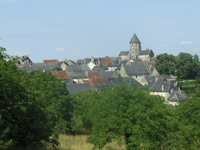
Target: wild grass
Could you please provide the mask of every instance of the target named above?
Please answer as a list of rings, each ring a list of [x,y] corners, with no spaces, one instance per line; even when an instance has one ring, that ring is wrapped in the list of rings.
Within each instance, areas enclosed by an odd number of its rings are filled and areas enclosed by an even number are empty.
[[[60,150],[92,150],[93,146],[92,144],[86,143],[86,138],[87,140],[88,135],[74,135],[76,136],[70,135],[60,135],[59,138],[59,142],[60,144],[58,148]],[[104,149],[105,150],[125,150],[125,145],[123,145],[120,147],[114,140],[113,142],[106,145]]]

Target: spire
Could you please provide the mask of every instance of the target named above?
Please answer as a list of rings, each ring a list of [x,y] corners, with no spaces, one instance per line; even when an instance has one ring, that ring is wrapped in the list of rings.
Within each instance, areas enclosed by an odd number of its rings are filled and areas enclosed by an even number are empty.
[[[131,43],[140,43],[139,39],[138,38],[135,33],[134,34],[130,42]]]

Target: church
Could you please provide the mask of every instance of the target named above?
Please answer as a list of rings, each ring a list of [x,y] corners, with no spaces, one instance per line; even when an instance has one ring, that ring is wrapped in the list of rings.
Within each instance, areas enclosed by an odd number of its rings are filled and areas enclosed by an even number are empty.
[[[141,43],[136,34],[134,32],[134,36],[133,34],[132,38],[130,42],[129,41],[130,47],[129,51],[121,51],[119,54],[119,58],[120,56],[122,61],[126,60],[129,61],[134,61],[136,59],[141,59],[143,61],[151,61],[151,58],[154,57],[154,54],[152,50],[147,48],[146,50],[141,50]]]

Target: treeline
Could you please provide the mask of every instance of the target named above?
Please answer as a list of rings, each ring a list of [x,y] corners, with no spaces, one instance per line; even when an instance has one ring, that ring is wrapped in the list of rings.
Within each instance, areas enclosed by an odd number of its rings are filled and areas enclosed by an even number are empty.
[[[24,148],[35,146],[35,150],[46,144],[50,144],[56,148],[58,144],[58,134],[74,134],[72,127],[77,126],[83,127],[91,131],[90,137],[88,138],[87,142],[94,144],[94,148],[101,149],[114,140],[121,144],[124,140],[127,150],[138,149],[197,149],[200,145],[200,123],[199,119],[200,105],[200,93],[192,94],[186,101],[182,103],[176,108],[164,104],[164,99],[161,97],[156,97],[149,95],[150,91],[145,88],[139,88],[127,86],[126,81],[122,81],[119,85],[112,85],[106,88],[102,87],[99,91],[89,91],[82,93],[78,93],[72,96],[69,95],[66,87],[66,83],[61,80],[54,77],[49,73],[37,71],[31,73],[27,73],[17,69],[14,61],[5,61],[8,57],[5,53],[5,49],[0,47],[0,138],[0,147],[5,149],[9,146]]]
[[[178,56],[175,56],[171,54],[164,53],[156,56],[157,60],[156,61],[155,67],[160,74],[161,75],[172,75],[177,76],[178,79],[196,79],[197,73],[200,68],[200,64],[198,55],[195,54],[193,57],[190,53],[185,53],[181,52]]]

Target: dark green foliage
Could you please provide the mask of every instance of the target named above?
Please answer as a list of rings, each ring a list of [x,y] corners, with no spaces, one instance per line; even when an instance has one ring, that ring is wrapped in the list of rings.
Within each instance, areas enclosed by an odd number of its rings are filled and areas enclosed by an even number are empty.
[[[56,79],[50,74],[38,71],[29,74],[23,71],[17,69],[14,61],[7,61],[4,53],[5,49],[0,48],[1,53],[0,54],[0,96],[0,144],[3,144],[9,142],[18,147],[27,147],[33,145],[39,145],[45,142],[51,143],[54,145],[58,145],[57,138],[57,133],[65,133],[70,131],[70,126],[72,107],[70,103],[70,97],[68,96],[68,92],[65,86],[67,84],[58,79]]]
[[[196,53],[194,56],[194,60],[197,62],[199,62],[199,57]]]
[[[157,58],[155,66],[156,70],[161,74],[159,75],[175,75],[175,57],[173,55],[169,55],[166,53],[158,55],[155,57]]]
[[[178,78],[183,79],[195,79],[197,74],[197,64],[194,60],[192,55],[188,53],[183,53],[181,52],[178,56],[178,58],[176,60],[177,76]]]
[[[176,118],[173,117],[173,113],[172,109],[166,107],[162,98],[159,97],[157,98],[149,95],[149,92],[142,89],[127,87],[125,83],[123,82],[115,87],[114,85],[107,88],[103,88],[100,92],[94,91],[89,91],[85,93],[80,93],[75,97],[75,101],[80,113],[76,113],[76,117],[79,116],[83,124],[87,127],[92,129],[92,135],[88,138],[88,142],[94,144],[95,148],[101,149],[108,143],[112,141],[112,139],[120,139],[124,138],[128,149],[160,149],[164,145],[165,148],[171,148],[171,145],[167,141],[171,140],[179,130]]]
[[[53,71],[62,71],[62,69],[57,67],[54,67],[50,69]]]

